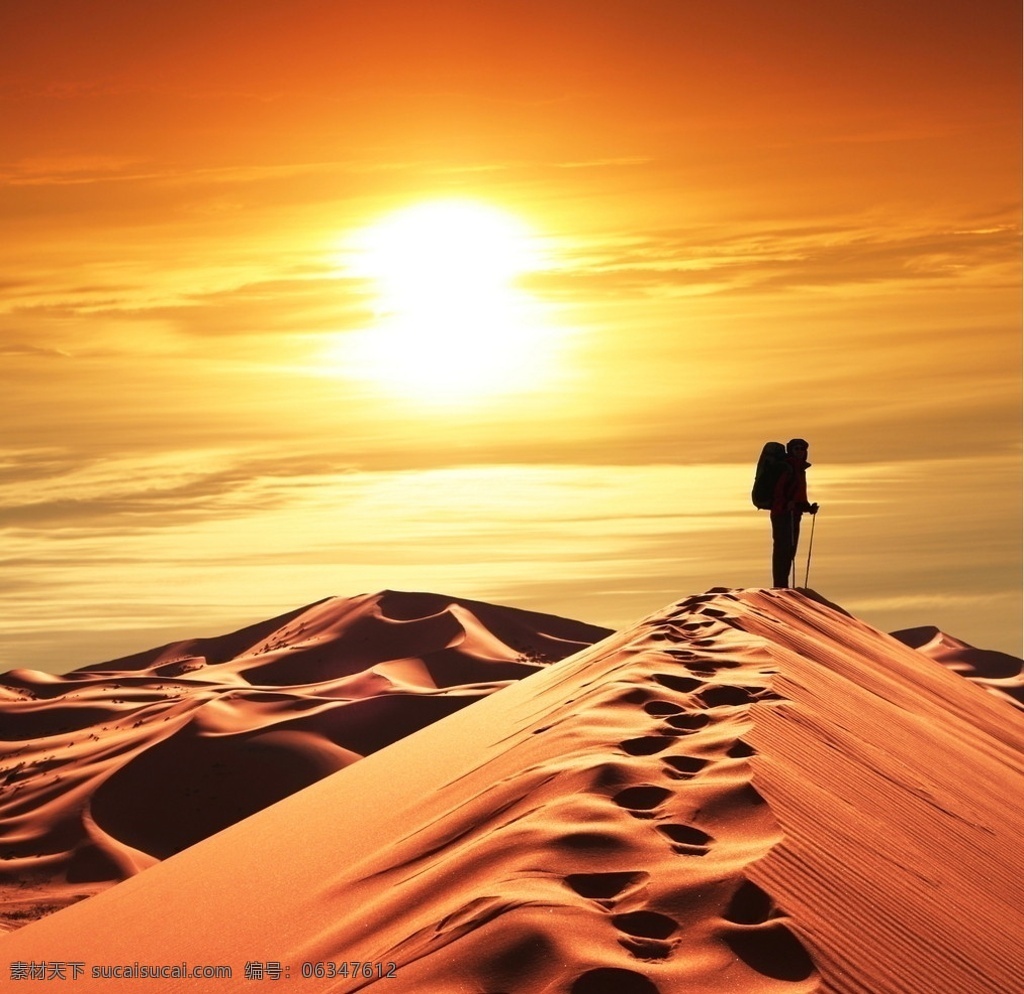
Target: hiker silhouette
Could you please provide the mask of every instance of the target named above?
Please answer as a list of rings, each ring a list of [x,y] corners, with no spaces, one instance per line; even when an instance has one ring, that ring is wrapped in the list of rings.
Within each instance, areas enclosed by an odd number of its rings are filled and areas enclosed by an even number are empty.
[[[787,443],[785,457],[780,461],[778,475],[774,485],[770,509],[773,544],[772,562],[773,587],[788,587],[799,540],[801,518],[804,513],[817,514],[818,504],[808,503],[806,471],[811,465],[807,460],[808,444],[804,439],[794,438]]]

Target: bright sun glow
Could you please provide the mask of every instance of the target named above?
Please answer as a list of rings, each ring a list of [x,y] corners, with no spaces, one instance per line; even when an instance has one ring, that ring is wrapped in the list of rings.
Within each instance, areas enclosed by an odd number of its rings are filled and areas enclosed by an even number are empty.
[[[458,403],[489,395],[527,389],[541,380],[550,360],[553,332],[544,321],[539,302],[515,285],[518,276],[541,267],[537,238],[514,216],[476,201],[447,200],[424,203],[401,210],[358,234],[352,242],[350,272],[373,281],[376,287],[377,326],[347,337],[344,346],[358,373],[411,399]]]

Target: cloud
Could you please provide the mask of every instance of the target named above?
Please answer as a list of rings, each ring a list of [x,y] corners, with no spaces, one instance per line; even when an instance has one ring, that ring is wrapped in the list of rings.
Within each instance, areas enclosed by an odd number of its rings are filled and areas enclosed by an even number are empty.
[[[6,527],[21,529],[62,527],[119,532],[130,532],[179,525],[188,521],[251,514],[284,506],[300,495],[349,471],[348,467],[319,455],[255,454],[248,452],[193,450],[146,455],[104,458],[77,457],[44,451],[9,454],[0,464],[0,502]]]
[[[149,168],[140,169],[144,162],[136,158],[75,154],[61,156],[27,157],[10,164],[0,174],[0,185],[21,186],[60,186],[155,178],[158,173]]]
[[[858,598],[847,606],[861,612],[876,611],[894,611],[912,609],[944,609],[950,607],[966,607],[971,605],[986,604],[991,600],[993,593],[989,591],[974,594],[961,592],[957,593],[932,592],[922,593],[895,594],[888,596]]]
[[[629,238],[596,239],[568,248],[561,265],[530,277],[527,284],[539,292],[557,295],[668,295],[689,291],[708,293],[774,293],[785,289],[834,288],[857,285],[957,284],[970,281],[975,285],[1011,287],[1015,284],[1021,232],[1015,224],[981,224],[921,230],[894,230],[838,224],[834,226],[785,227],[710,239],[704,230],[663,232]]]
[[[150,344],[158,344],[157,326],[187,337],[220,338],[249,335],[324,334],[364,326],[374,320],[371,289],[365,280],[339,276],[336,268],[321,260],[263,279],[242,279],[212,270],[206,280],[230,283],[202,292],[188,291],[178,281],[164,286],[127,283],[47,289],[38,285],[33,296],[10,312],[24,325],[40,324],[35,337],[68,337],[76,332],[71,319],[89,319],[103,323],[103,338],[109,342],[117,339],[117,323],[136,328],[145,321],[151,324]],[[71,355],[59,345],[35,345],[16,341],[0,347],[0,355]],[[98,338],[91,334],[89,345],[75,352],[95,354]],[[14,336],[14,332],[0,332],[0,338]],[[132,335],[136,347],[142,343]]]
[[[617,157],[588,160],[557,162],[555,168],[566,169],[588,169],[621,168],[649,165],[656,160],[648,157],[633,156],[631,157]]]
[[[71,353],[56,347],[40,346],[16,343],[6,344],[0,343],[0,356],[32,356],[50,358],[71,358]]]

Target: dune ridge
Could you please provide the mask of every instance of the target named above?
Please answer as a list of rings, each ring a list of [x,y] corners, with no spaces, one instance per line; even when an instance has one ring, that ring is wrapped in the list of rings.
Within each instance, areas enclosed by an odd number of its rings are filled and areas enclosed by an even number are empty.
[[[607,994],[830,991],[846,994],[1008,994],[1022,975],[1024,832],[1015,808],[1024,780],[1024,728],[1017,710],[896,639],[871,628],[811,592],[716,589],[680,602],[363,759],[105,892],[0,939],[10,962],[39,963],[56,954],[88,964],[117,962],[230,964],[233,977],[203,980],[204,991],[242,990],[246,966],[274,964],[296,981],[307,967],[324,971],[301,980],[307,990]],[[380,964],[396,976],[328,976],[341,961]],[[84,978],[76,990],[126,990],[138,981]],[[194,990],[195,979],[162,980],[162,991]]]

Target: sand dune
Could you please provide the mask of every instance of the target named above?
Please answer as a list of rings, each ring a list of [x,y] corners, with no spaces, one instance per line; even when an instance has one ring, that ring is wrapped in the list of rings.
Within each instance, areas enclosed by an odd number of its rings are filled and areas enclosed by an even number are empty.
[[[845,994],[1008,994],[1019,989],[1024,969],[1024,831],[1017,804],[1024,782],[1024,725],[1017,710],[915,650],[808,593],[716,590],[678,603],[381,750],[100,894],[1,938],[5,959],[30,976],[47,961],[82,964],[76,991],[137,990],[138,978],[92,979],[108,965],[229,966],[232,978],[163,977],[161,992],[252,990],[255,976],[279,976],[306,990],[574,994],[841,992]]]
[[[218,638],[187,640],[59,676],[22,670],[0,676],[0,919],[10,928],[88,895],[161,860],[418,729],[608,634],[607,630],[544,615],[428,594],[387,592],[348,599],[333,598]]]
[[[1024,661],[1008,654],[992,650],[978,649],[947,634],[934,627],[926,626],[893,632],[893,637],[925,654],[1019,708],[1024,709]]]

